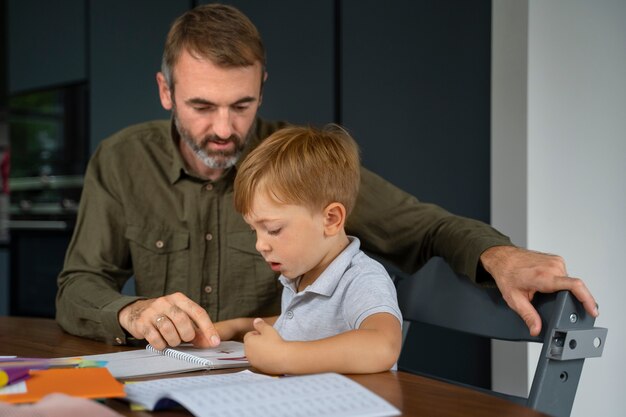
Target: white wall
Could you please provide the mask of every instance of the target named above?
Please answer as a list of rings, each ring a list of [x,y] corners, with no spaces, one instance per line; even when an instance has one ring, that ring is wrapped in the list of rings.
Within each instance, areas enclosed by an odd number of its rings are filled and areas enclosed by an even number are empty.
[[[527,247],[527,176],[527,130],[528,10],[528,1],[500,0],[492,3],[492,39],[491,158],[491,224],[509,236],[517,246]],[[531,378],[528,372],[529,350],[527,344],[499,341],[492,341],[492,388],[497,391],[524,397],[529,393]]]
[[[626,250],[626,0],[587,0],[495,0],[494,5],[492,164],[492,223],[511,235],[515,242],[536,250],[557,253],[566,259],[569,275],[584,278],[600,305],[600,316],[595,325],[610,328],[603,358],[586,360],[572,416],[622,416],[626,411],[626,359],[623,348],[626,344],[626,326],[622,321],[626,291],[626,280],[621,277]],[[511,193],[516,194],[516,204],[520,204],[520,195],[525,212],[521,221],[506,212]],[[517,361],[533,369],[532,353],[518,356]],[[507,378],[498,375],[498,361],[494,360],[495,383]],[[521,387],[527,384],[529,375],[516,375]],[[526,48],[518,38],[522,38],[526,21]],[[526,88],[511,88],[525,80]]]

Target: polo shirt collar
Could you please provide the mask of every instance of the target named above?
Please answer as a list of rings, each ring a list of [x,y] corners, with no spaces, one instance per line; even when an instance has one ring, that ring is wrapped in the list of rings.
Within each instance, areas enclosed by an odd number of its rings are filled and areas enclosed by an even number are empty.
[[[301,292],[311,292],[330,297],[336,289],[340,280],[352,263],[353,258],[360,252],[360,240],[356,237],[348,236],[350,243],[329,265],[315,281],[315,282]],[[284,286],[295,292],[297,291],[297,285],[299,278],[295,280],[291,280],[282,275],[278,278]]]

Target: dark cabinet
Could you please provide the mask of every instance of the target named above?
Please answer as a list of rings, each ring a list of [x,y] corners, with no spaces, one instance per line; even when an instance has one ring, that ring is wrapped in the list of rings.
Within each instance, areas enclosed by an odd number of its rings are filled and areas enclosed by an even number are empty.
[[[86,44],[87,40],[86,21],[87,2],[83,0],[64,0],[59,2],[43,0],[6,0],[8,51],[7,67],[8,77],[8,90],[10,94],[37,89],[50,86],[76,82],[85,80],[87,76],[87,55]]]
[[[63,222],[48,222],[52,227],[41,227],[34,229],[11,229],[10,256],[10,294],[9,311],[11,315],[18,316],[48,317],[52,319],[55,315],[55,297],[57,287],[56,283],[57,277],[62,267],[66,249],[71,237],[72,229],[61,224]]]
[[[0,316],[9,314],[9,264],[9,257],[10,253],[7,246],[6,247],[4,243],[0,245]]]

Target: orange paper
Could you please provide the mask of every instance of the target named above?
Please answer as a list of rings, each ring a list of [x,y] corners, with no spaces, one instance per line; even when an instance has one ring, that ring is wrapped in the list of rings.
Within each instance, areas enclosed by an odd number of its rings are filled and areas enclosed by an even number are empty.
[[[125,396],[123,384],[119,383],[106,368],[65,368],[61,369],[33,370],[30,377],[26,381],[27,393],[0,395],[0,401],[11,403],[24,403],[35,402],[51,393],[64,393],[69,395],[87,398],[98,398],[121,397]]]

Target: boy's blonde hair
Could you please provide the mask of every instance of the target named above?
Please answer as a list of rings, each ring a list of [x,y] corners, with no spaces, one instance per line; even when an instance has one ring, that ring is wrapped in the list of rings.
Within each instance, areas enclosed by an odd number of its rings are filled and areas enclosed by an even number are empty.
[[[329,125],[321,130],[309,127],[288,127],[275,132],[250,153],[239,166],[234,185],[234,202],[236,210],[245,216],[251,212],[254,197],[257,192],[267,192],[270,197],[280,203],[304,206],[315,212],[323,210],[329,203],[338,202],[344,205],[347,215],[352,211],[357,197],[360,180],[360,162],[358,145],[346,131],[337,125]]]

